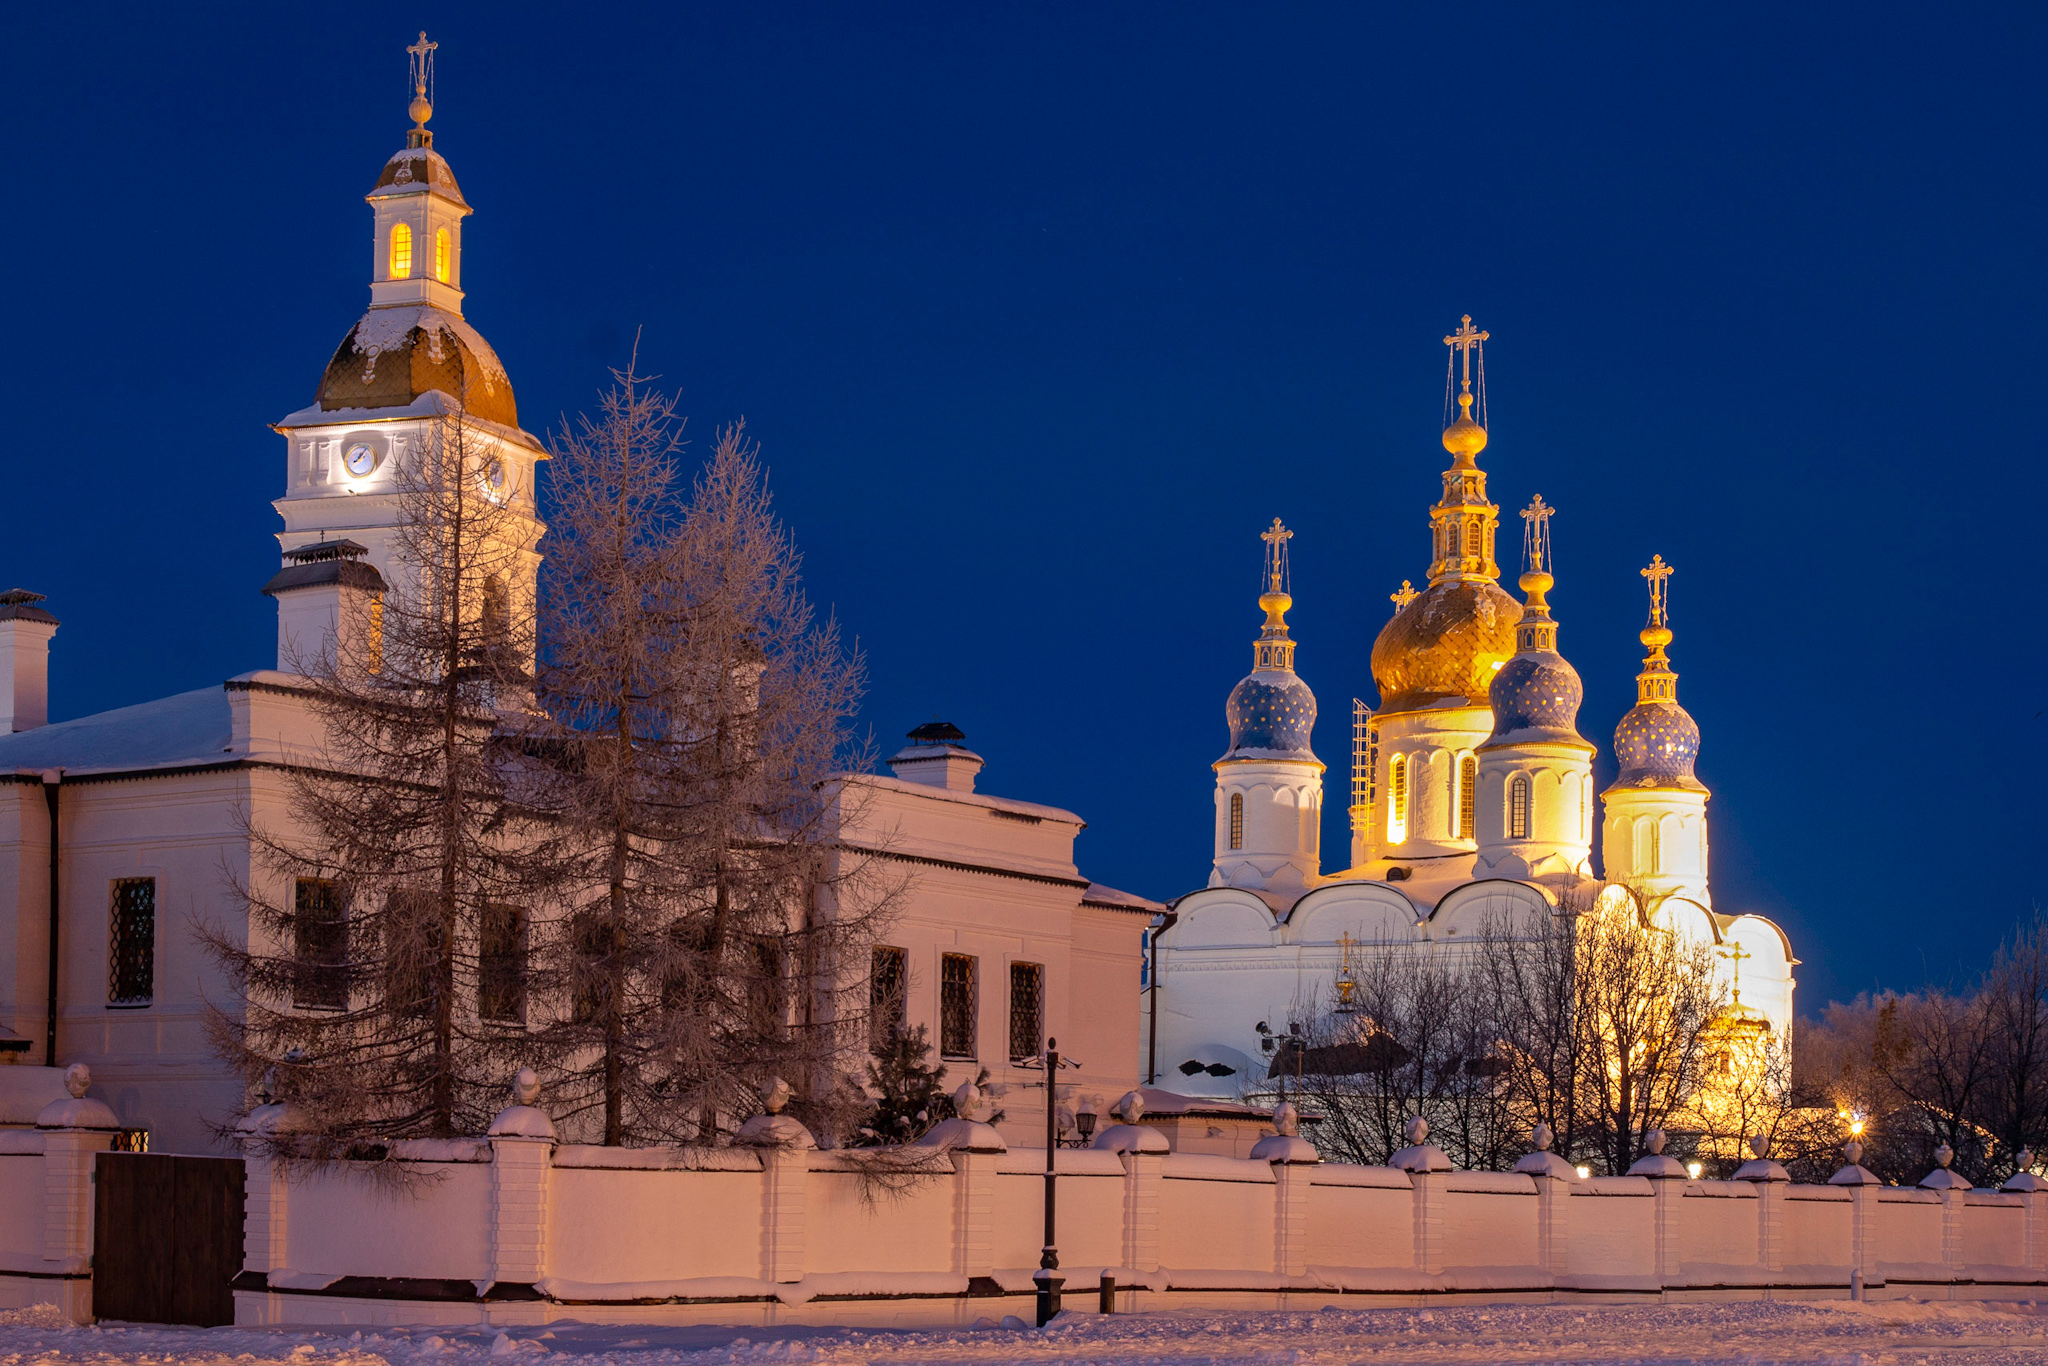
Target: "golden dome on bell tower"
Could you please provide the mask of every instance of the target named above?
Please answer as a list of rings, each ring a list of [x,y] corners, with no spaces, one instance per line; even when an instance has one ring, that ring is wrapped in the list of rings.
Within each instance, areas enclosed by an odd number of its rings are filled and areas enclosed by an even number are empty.
[[[1522,614],[1521,604],[1499,587],[1494,551],[1499,509],[1487,499],[1486,475],[1475,459],[1485,447],[1483,342],[1490,336],[1465,315],[1455,333],[1445,337],[1453,368],[1463,364],[1457,417],[1446,425],[1441,441],[1454,462],[1442,475],[1443,495],[1430,512],[1433,548],[1429,587],[1403,604],[1375,641],[1370,664],[1382,702],[1380,714],[1450,705],[1486,706],[1492,677],[1516,651],[1515,628]],[[1476,358],[1478,389],[1473,391]]]

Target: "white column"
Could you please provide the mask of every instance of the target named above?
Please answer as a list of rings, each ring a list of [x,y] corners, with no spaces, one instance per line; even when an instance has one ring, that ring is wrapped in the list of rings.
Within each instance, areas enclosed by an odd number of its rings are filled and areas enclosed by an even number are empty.
[[[804,1274],[806,1219],[809,1166],[813,1149],[794,1147],[764,1147],[761,1152],[764,1173],[762,1251],[762,1279],[783,1284],[801,1280]]]

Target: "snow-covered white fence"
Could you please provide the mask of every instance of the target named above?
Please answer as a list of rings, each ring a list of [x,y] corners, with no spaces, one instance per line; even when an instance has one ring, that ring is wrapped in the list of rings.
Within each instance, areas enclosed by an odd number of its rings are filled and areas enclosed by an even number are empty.
[[[6,1089],[9,1100],[62,1087],[57,1097],[35,1107],[32,1127],[22,1127],[29,1116],[0,1112],[0,1206],[0,1307],[52,1302],[78,1322],[91,1319],[92,1177],[95,1155],[110,1148],[120,1123],[108,1105],[85,1094],[91,1077],[84,1065],[74,1065],[61,1074],[54,1069],[9,1068],[20,1073]]]
[[[547,1117],[529,1103],[506,1109],[487,1138],[400,1145],[401,1164],[287,1167],[268,1155],[289,1112],[272,1106],[253,1115],[246,1167],[245,1268],[236,1282],[237,1319],[245,1324],[604,1321],[950,1323],[1028,1313],[1041,1240],[1043,1150],[1010,1150],[988,1125],[949,1120],[916,1149],[823,1153],[788,1116],[761,1116],[730,1149],[610,1149],[557,1143]],[[2024,1173],[2001,1191],[1977,1191],[1940,1169],[1920,1188],[1884,1187],[1853,1161],[1826,1186],[1796,1185],[1761,1155],[1731,1181],[1692,1180],[1675,1160],[1647,1156],[1629,1176],[1586,1178],[1540,1147],[1512,1173],[1457,1172],[1421,1131],[1388,1168],[1326,1163],[1291,1133],[1265,1138],[1249,1159],[1170,1153],[1159,1130],[1126,1121],[1098,1135],[1094,1148],[1057,1153],[1060,1252],[1070,1309],[1093,1310],[1100,1276],[1115,1278],[1118,1308],[1293,1306],[1462,1299],[1837,1297],[1851,1295],[2038,1298],[2048,1286],[2048,1184]],[[60,1298],[80,1317],[89,1310],[90,1152],[105,1148],[112,1119],[52,1110],[45,1128],[0,1133],[0,1280],[11,1302]]]

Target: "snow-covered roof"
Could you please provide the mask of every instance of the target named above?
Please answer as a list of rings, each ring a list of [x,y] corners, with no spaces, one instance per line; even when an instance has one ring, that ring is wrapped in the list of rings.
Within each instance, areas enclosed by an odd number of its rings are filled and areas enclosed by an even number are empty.
[[[1082,896],[1083,903],[1148,914],[1162,912],[1165,908],[1163,904],[1146,898],[1101,884],[1091,882]]]
[[[1086,822],[1074,812],[1039,804],[943,788],[929,784],[866,773],[844,773],[826,781],[862,785],[932,800],[950,802],[1084,827]]]
[[[457,405],[449,395],[437,389],[430,389],[403,406],[323,408],[318,402],[289,414],[271,426],[281,433],[303,428],[339,426],[359,426],[374,423],[457,416]],[[521,428],[486,420],[473,413],[463,414],[470,425],[541,452],[545,459],[545,448],[538,438]]]
[[[218,685],[12,734],[0,735],[0,772],[62,769],[69,775],[187,766],[220,762],[233,748],[233,728],[229,693]]]

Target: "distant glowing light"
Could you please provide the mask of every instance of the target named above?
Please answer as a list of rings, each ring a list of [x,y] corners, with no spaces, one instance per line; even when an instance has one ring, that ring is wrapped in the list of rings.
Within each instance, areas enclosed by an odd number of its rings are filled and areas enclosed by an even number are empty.
[[[1703,1171],[1703,1164],[1697,1161],[1686,1164],[1686,1169],[1689,1179],[1696,1180],[1700,1179]]]
[[[1589,1179],[1591,1175],[1591,1170],[1589,1165],[1580,1165],[1575,1168],[1577,1174],[1580,1179]]]

